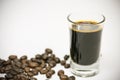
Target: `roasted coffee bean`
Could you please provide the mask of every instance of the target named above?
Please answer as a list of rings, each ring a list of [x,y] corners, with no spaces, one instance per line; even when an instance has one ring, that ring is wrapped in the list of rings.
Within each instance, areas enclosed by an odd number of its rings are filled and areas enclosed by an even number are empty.
[[[63,70],[59,70],[58,72],[58,76],[64,75],[64,71]]]
[[[20,61],[22,64],[27,64],[27,60],[25,59]]]
[[[37,80],[37,78],[33,77],[28,80]]]
[[[51,54],[52,53],[52,49],[48,48],[46,48],[45,51],[46,53]]]
[[[46,63],[50,63],[48,62],[55,60],[53,58],[49,56],[46,61]]]
[[[42,57],[45,61],[48,57],[48,55],[47,54],[43,54]]]
[[[0,73],[5,73],[5,67],[1,67],[3,68],[0,68]]]
[[[48,63],[51,68],[52,66],[52,68],[56,66],[56,62],[55,61],[51,61]]]
[[[60,63],[60,60],[57,56],[55,59],[56,63]]]
[[[22,66],[21,62],[16,62],[15,65],[20,68],[21,66],[22,68]]]
[[[62,80],[68,80],[68,76],[66,75],[61,75],[60,78]]]
[[[42,70],[42,68],[43,67],[39,66],[34,68],[38,71]]]
[[[28,56],[24,55],[20,57],[20,60],[26,60],[28,58],[26,57]]]
[[[75,76],[70,76],[68,80],[75,80]]]
[[[65,55],[64,58],[64,60],[68,60],[69,56],[70,55]]]
[[[41,59],[43,57],[39,54],[38,54],[36,55],[35,56],[36,59]]]
[[[11,60],[17,59],[17,56],[15,55],[10,55],[9,58]]]
[[[60,64],[61,62],[61,65],[65,65],[66,63],[66,61],[65,60],[61,60]]]
[[[51,54],[50,57],[54,59],[55,58],[55,54]]]
[[[15,68],[14,71],[16,71],[18,73],[23,73],[23,69],[19,68]]]
[[[36,69],[32,69],[32,71],[34,75],[38,75],[38,71]]]
[[[45,74],[49,71],[47,69],[43,69],[40,71],[41,74]]]
[[[30,71],[30,67],[26,67],[24,68],[25,72],[29,73],[28,72]]]
[[[32,63],[33,62],[37,62],[37,59],[35,58],[31,58]]]
[[[36,59],[36,61],[38,64],[42,64],[42,63],[41,59]]]
[[[5,71],[8,71],[12,69],[12,66],[10,65],[8,65],[5,67]]]
[[[5,74],[12,74],[13,76],[18,74],[16,71],[12,70],[9,71]]]
[[[28,65],[30,66],[28,67],[34,68],[39,66],[40,65],[36,62],[29,61]]]
[[[55,70],[50,70],[49,73],[53,75],[54,73],[55,75]]]
[[[14,77],[12,74],[6,74],[5,77],[6,79],[10,79]]]
[[[52,75],[49,71],[47,74],[46,72],[46,77],[49,78],[51,78]]]
[[[0,77],[0,80],[6,80],[6,78],[2,77]]]
[[[8,61],[4,61],[2,64],[5,66],[11,64],[11,60],[6,60]]]
[[[70,64],[65,64],[64,67],[66,68],[70,68]]]
[[[48,65],[46,68],[48,71],[51,70],[51,66]]]
[[[27,73],[27,75],[31,77],[35,75],[30,71],[30,72]]]

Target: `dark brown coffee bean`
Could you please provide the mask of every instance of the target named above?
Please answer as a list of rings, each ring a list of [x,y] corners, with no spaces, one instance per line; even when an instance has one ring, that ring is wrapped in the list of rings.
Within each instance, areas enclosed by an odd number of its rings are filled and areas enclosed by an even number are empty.
[[[9,71],[5,74],[9,74],[16,75],[18,74],[16,71],[12,70]]]
[[[52,53],[52,49],[48,48],[46,48],[45,51],[46,53],[51,54]]]
[[[17,56],[15,55],[10,55],[9,58],[11,60],[17,59]]]
[[[20,68],[21,66],[22,68],[22,63],[20,62],[16,62],[15,65]]]
[[[27,74],[30,70],[30,67],[25,67],[24,69]]]
[[[8,61],[4,61],[2,64],[5,66],[11,64],[11,60],[6,60]]]
[[[40,71],[41,74],[45,74],[49,71],[47,69],[43,69]]]
[[[8,65],[5,67],[5,71],[8,71],[12,69],[12,66],[10,65]]]
[[[66,63],[66,61],[65,60],[61,60],[60,64],[61,62],[61,65],[65,65]]]
[[[29,74],[27,75],[31,77],[35,75],[31,72],[26,73]]]
[[[34,68],[38,71],[42,70],[42,68],[43,67],[39,66]]]
[[[68,80],[68,76],[66,75],[61,75],[60,78],[62,80]]]
[[[58,76],[64,75],[64,71],[63,70],[59,70],[58,72]]]
[[[20,57],[20,60],[24,60],[28,58],[26,57],[28,56],[24,55]]]
[[[55,54],[51,54],[50,57],[54,59],[55,58]]]
[[[56,63],[60,63],[60,60],[57,56],[55,59]]]
[[[31,78],[29,79],[31,80],[36,80],[38,79],[33,77]]]
[[[43,54],[42,57],[45,61],[48,57],[48,55],[47,54]]]
[[[21,60],[22,65],[23,64],[27,64],[27,60],[25,59],[23,60]]]
[[[51,66],[48,65],[46,68],[48,71],[51,70]]]
[[[75,80],[75,76],[70,76],[68,80]]]
[[[56,62],[55,61],[51,61],[48,63],[51,68],[52,66],[52,68],[56,66]]]
[[[51,78],[52,74],[48,72],[47,74],[46,72],[46,77],[49,78]]]
[[[51,57],[49,55],[46,61],[46,63],[50,63],[48,62],[55,60]]]
[[[36,69],[32,69],[32,71],[34,75],[38,75],[38,71]]]
[[[7,80],[3,77],[0,77],[0,80]]]
[[[64,58],[64,60],[68,60],[69,56],[70,55],[65,55]]]
[[[36,62],[29,61],[29,67],[34,68],[39,66],[40,65]]]
[[[14,77],[12,74],[7,74],[6,73],[5,78],[10,79]]]
[[[50,70],[49,73],[53,75],[54,73],[55,75],[55,70]]]
[[[33,62],[37,62],[36,58],[31,58],[32,63]]]
[[[44,68],[46,67],[46,64],[44,63],[40,65],[43,69]]]
[[[38,54],[36,55],[35,56],[36,59],[41,59],[43,57],[39,54]]]
[[[64,67],[66,68],[70,68],[70,64],[65,64]]]

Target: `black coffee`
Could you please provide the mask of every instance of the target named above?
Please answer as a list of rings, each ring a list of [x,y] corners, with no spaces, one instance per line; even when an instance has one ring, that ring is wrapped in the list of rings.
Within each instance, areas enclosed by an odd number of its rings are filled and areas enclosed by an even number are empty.
[[[82,22],[78,22],[75,24],[73,24],[71,30],[70,28],[71,36],[71,45],[70,52],[72,60],[76,63],[82,65],[89,65],[94,63],[98,60],[99,56],[100,48],[101,37],[102,27],[99,25],[95,23],[97,22],[88,21],[84,21]]]

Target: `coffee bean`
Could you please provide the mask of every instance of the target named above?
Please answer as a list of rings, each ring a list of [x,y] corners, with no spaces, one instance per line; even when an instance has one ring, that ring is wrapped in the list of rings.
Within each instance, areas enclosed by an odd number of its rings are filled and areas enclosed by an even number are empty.
[[[43,54],[42,57],[45,61],[48,57],[48,55],[47,54]]]
[[[64,60],[68,60],[69,56],[70,55],[65,55],[64,58]]]
[[[36,62],[29,61],[29,67],[34,68],[39,66],[40,65]]]
[[[5,78],[10,79],[14,77],[12,74],[7,74],[6,73]]]
[[[52,49],[48,48],[46,48],[45,51],[46,53],[51,54],[52,53]]]
[[[70,76],[68,80],[75,80],[75,77],[74,76]]]
[[[27,75],[31,77],[35,75],[31,72],[28,72]]]
[[[41,59],[43,57],[39,54],[38,54],[36,55],[35,56],[36,59]]]
[[[70,68],[70,64],[65,64],[64,67],[66,68]]]
[[[61,75],[60,78],[62,80],[68,80],[68,76],[66,75]]]
[[[0,80],[7,80],[3,77],[0,77]]]
[[[28,56],[24,55],[20,57],[20,60],[26,60],[28,58],[26,57]]]
[[[53,75],[54,73],[55,75],[55,70],[50,70],[49,73]]]
[[[56,62],[54,61],[50,61],[49,64],[49,66],[53,68],[54,67],[56,66]]]
[[[60,60],[57,56],[55,59],[56,63],[60,63]]]
[[[55,58],[55,54],[51,54],[50,57],[54,59]]]
[[[48,65],[46,68],[48,71],[51,70],[51,66]]]
[[[47,69],[43,69],[40,71],[41,74],[45,74],[49,71]]]
[[[29,79],[31,80],[36,80],[38,79],[33,77],[31,78]]]
[[[64,75],[64,71],[63,70],[59,70],[58,72],[58,76]]]
[[[38,71],[36,69],[32,69],[32,71],[34,75],[38,75]]]
[[[9,58],[11,60],[17,59],[17,56],[15,55],[10,55]]]
[[[36,62],[37,61],[36,58],[31,58],[32,63],[33,62]]]
[[[24,69],[27,74],[30,70],[30,67],[25,67]]]
[[[8,65],[5,67],[5,71],[8,71],[12,69],[12,66],[10,65]]]
[[[34,68],[38,71],[42,70],[42,68],[43,67],[39,66]]]
[[[65,60],[61,60],[60,64],[61,62],[61,65],[65,65],[66,63],[66,61]]]
[[[51,78],[52,74],[48,72],[47,74],[46,72],[46,77],[49,78]]]

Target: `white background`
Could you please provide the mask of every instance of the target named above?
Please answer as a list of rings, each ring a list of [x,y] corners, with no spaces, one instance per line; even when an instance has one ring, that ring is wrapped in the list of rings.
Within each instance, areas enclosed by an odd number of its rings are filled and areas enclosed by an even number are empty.
[[[15,54],[19,56],[23,55],[27,55],[32,58],[35,54],[39,53],[43,53],[45,48],[49,48],[53,49],[54,53],[62,59],[62,58],[65,54],[69,54],[69,44],[70,46],[68,23],[66,17],[69,13],[77,11],[85,13],[94,12],[100,12],[100,13],[105,15],[106,19],[106,21],[104,25],[103,35],[102,36],[101,51],[102,55],[100,67],[100,73],[97,75],[93,77],[87,78],[76,77],[77,79],[75,80],[120,80],[120,75],[119,77],[120,71],[120,50],[120,41],[119,43],[120,37],[120,31],[119,33],[120,25],[120,21],[119,23],[120,15],[120,9],[119,11],[120,5],[120,1],[118,0],[0,0],[0,58],[7,59],[7,57],[11,54]],[[41,75],[43,76],[38,76],[38,80],[45,80],[45,76]],[[59,80],[58,76],[54,76],[50,79],[53,80]],[[66,70],[66,74],[71,75],[70,70]],[[56,69],[57,70],[63,68],[58,65]],[[80,15],[83,16],[85,15]]]

